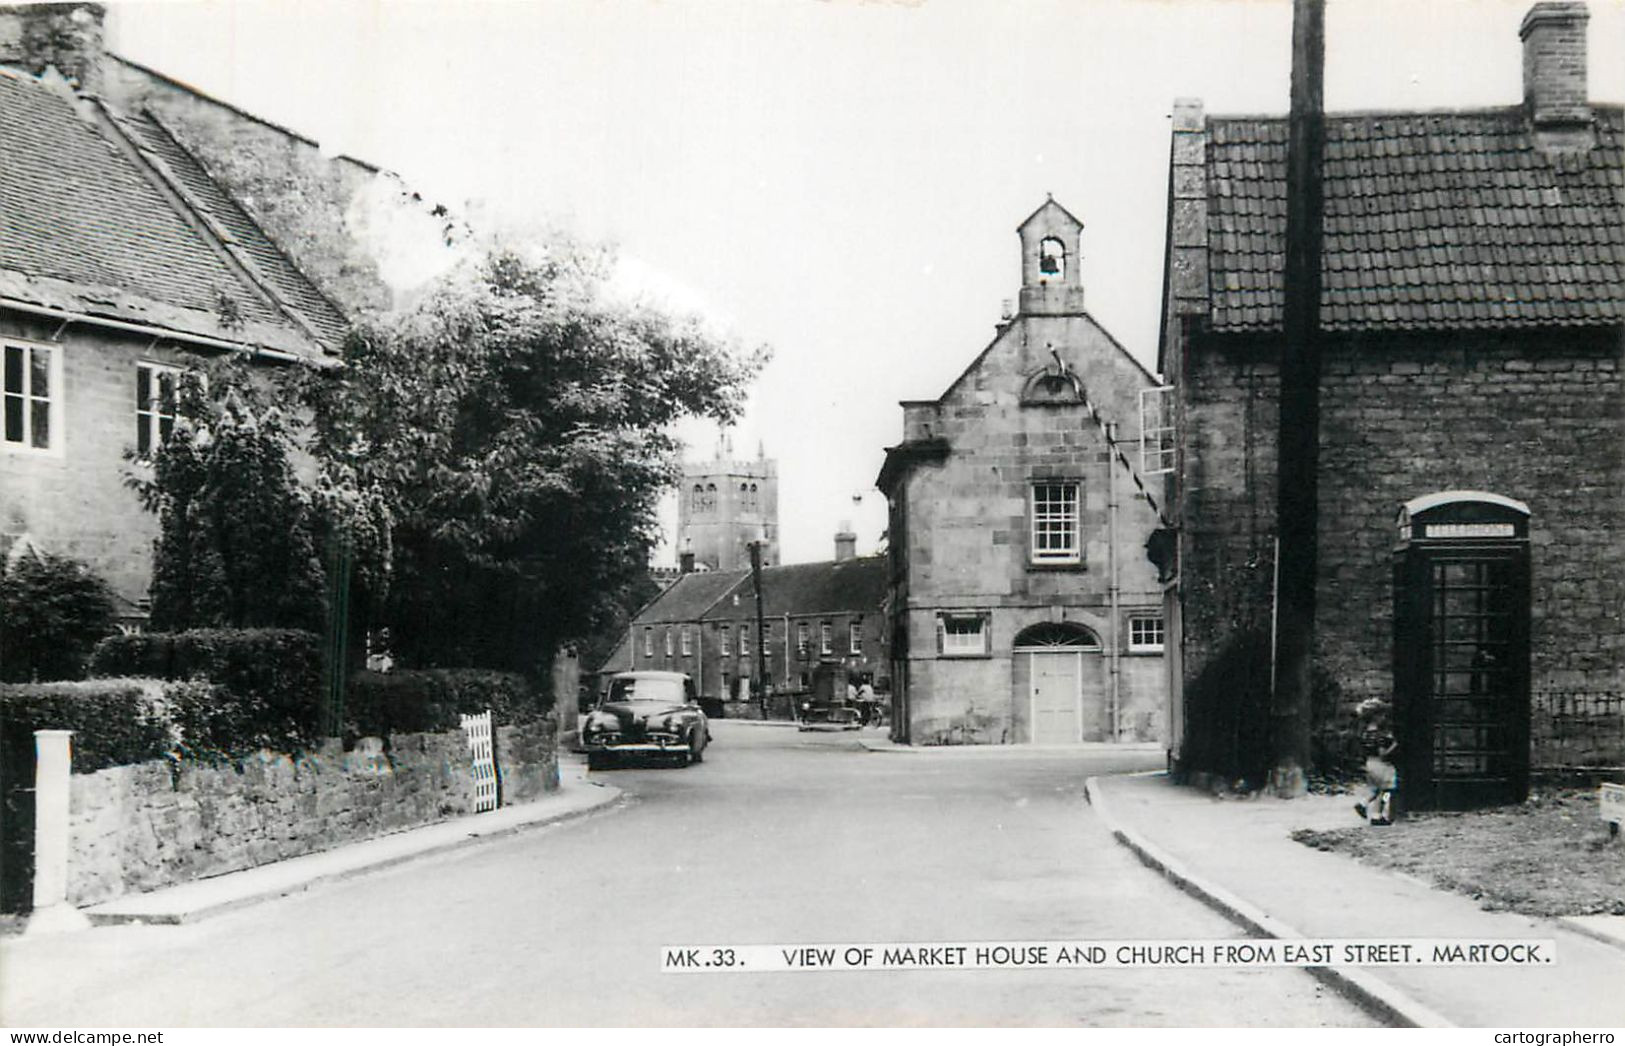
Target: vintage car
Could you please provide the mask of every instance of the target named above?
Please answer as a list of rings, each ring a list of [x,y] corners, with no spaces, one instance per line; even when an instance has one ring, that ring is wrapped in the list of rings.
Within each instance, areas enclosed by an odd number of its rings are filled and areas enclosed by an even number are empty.
[[[618,673],[611,677],[597,707],[588,714],[581,727],[581,743],[587,754],[589,769],[602,769],[620,754],[673,756],[679,766],[701,761],[710,739],[707,717],[698,706],[693,683],[685,673],[641,670]]]

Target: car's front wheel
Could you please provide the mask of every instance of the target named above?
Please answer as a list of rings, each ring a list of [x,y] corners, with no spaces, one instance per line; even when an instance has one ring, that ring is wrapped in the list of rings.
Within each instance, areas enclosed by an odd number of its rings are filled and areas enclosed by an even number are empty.
[[[689,746],[688,757],[690,762],[697,763],[703,762],[705,745],[700,732],[696,730],[691,736]]]

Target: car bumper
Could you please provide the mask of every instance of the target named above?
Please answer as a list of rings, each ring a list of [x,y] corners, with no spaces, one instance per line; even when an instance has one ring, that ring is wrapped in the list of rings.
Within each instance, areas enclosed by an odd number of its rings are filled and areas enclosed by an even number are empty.
[[[661,753],[687,749],[689,743],[679,738],[629,742],[618,741],[610,742],[603,742],[592,740],[584,740],[582,744],[585,752],[632,753]]]

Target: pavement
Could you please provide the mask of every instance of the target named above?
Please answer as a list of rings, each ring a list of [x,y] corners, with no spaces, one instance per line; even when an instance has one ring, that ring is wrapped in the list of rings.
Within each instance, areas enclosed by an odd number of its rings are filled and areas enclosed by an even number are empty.
[[[584,816],[618,802],[623,792],[612,785],[587,780],[584,765],[561,759],[559,790],[532,801],[437,823],[241,871],[185,883],[145,893],[129,895],[82,909],[92,926],[129,923],[182,924],[385,867],[411,859]]]
[[[1172,783],[1165,773],[1090,778],[1085,792],[1115,838],[1178,887],[1257,936],[1285,939],[1429,939],[1449,941],[1553,940],[1556,960],[1543,965],[1493,966],[1317,966],[1312,973],[1386,1023],[1403,1026],[1612,1028],[1625,1025],[1625,917],[1603,916],[1553,920],[1481,909],[1472,898],[1439,890],[1415,878],[1297,843],[1289,837],[1294,830],[1347,827],[1357,822],[1347,795],[1310,796],[1294,799],[1217,797]]]
[[[886,737],[865,734],[858,738],[859,744],[867,751],[937,758],[967,757],[972,758],[1032,758],[1053,754],[1076,753],[1137,753],[1164,752],[1164,746],[1159,742],[1130,743],[1086,742],[1064,745],[994,745],[986,744],[964,745],[910,745],[898,744]]]

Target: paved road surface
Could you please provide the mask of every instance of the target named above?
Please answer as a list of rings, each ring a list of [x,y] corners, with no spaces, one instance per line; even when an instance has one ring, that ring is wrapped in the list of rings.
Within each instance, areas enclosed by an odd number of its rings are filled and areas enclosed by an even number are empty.
[[[1081,797],[1086,775],[1155,766],[1156,753],[893,754],[863,752],[854,735],[720,724],[704,764],[680,770],[644,767],[595,774],[627,790],[630,805],[581,821],[490,842],[187,926],[105,928],[69,937],[9,940],[0,953],[0,1023],[12,1026],[848,1025],[1365,1025],[1368,1018],[1300,971],[1287,969],[943,970],[666,976],[657,971],[660,944],[713,943],[921,942],[951,940],[1230,938],[1241,934],[1137,864],[1098,824]]]

